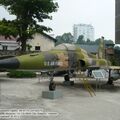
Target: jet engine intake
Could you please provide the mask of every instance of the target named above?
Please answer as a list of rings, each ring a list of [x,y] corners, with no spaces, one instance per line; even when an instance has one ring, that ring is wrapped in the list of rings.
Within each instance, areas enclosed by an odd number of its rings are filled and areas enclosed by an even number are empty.
[[[81,67],[85,67],[86,64],[84,60],[79,60],[79,66]]]

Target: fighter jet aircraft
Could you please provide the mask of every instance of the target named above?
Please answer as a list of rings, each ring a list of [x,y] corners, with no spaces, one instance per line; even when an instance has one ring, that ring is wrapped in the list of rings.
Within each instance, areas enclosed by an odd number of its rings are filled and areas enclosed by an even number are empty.
[[[94,55],[90,54],[89,54],[84,50],[73,44],[61,44],[57,46],[56,47],[49,51],[29,54],[15,57],[6,59],[0,60],[0,68],[9,69],[26,69],[48,70],[52,71],[53,70],[64,70],[75,69],[79,66],[82,70],[82,68],[86,68],[89,66],[105,66],[109,65],[109,62],[107,60],[103,59],[102,60],[102,56],[103,52],[101,50],[99,53],[99,58]]]
[[[86,69],[89,67],[95,66],[93,67],[107,66],[111,63],[106,60],[107,59],[103,59],[104,55],[103,53],[104,46],[103,39],[101,39],[101,41],[99,49],[98,56],[97,56],[90,54],[89,54],[84,50],[77,46],[73,44],[61,44],[57,46],[51,50],[50,51],[33,53],[25,55],[15,57],[6,59],[0,60],[0,69],[14,69],[18,70],[19,69],[26,70],[30,70],[49,71],[53,72],[56,71],[74,71],[77,69],[85,70]],[[68,80],[69,78],[68,74],[65,78],[65,80]]]

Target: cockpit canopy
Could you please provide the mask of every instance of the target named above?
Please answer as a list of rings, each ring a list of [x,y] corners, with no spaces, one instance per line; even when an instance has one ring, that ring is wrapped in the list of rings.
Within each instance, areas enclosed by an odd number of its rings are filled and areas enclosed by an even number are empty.
[[[65,43],[58,45],[54,48],[52,49],[55,50],[67,50],[65,51],[70,50],[76,50],[76,46],[74,44],[70,44]]]

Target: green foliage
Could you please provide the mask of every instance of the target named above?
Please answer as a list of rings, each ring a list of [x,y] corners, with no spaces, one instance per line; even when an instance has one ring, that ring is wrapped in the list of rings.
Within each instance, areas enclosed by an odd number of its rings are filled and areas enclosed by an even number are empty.
[[[2,35],[6,37],[6,38],[12,36],[17,37],[18,33],[18,31],[14,24],[15,23],[8,20],[2,19],[4,20],[0,21],[0,35]]]
[[[118,63],[116,65],[120,66],[120,47],[119,46],[115,46],[114,51],[114,55],[115,63]]]
[[[88,40],[84,43],[90,45],[94,45],[95,44],[94,41],[90,41],[90,39],[86,39]]]
[[[115,43],[111,40],[105,40],[105,44],[113,44]]]
[[[112,66],[117,66],[118,65],[118,61],[114,56],[109,59],[111,63]]]
[[[113,48],[117,51],[120,51],[120,46],[115,46],[115,48]]]
[[[57,40],[56,45],[63,43],[74,43],[74,39],[71,33],[65,33],[61,36],[57,36],[56,38]],[[86,42],[84,39],[84,35],[80,35],[77,40],[75,44],[80,44],[93,45],[99,45],[101,38],[96,39],[95,41],[92,41],[89,39],[88,38]],[[105,44],[114,44],[112,40],[104,40]]]
[[[36,77],[36,73],[28,71],[12,71],[14,70],[10,71],[7,75],[8,77],[13,78],[31,78]]]
[[[65,33],[61,36],[57,36],[56,38],[57,40],[56,45],[63,43],[73,43],[74,39],[73,41],[73,37],[71,33]]]
[[[107,44],[114,44],[112,40],[104,40],[104,43]],[[97,38],[99,39],[96,39],[94,44],[99,44],[99,43],[101,39],[102,38]]]
[[[84,36],[82,35],[80,35],[76,43],[77,44],[81,44],[94,45],[99,45],[101,38],[96,39],[95,41],[91,41],[90,39],[87,39],[87,41],[84,40]],[[114,44],[112,40],[104,40],[104,43],[107,44]]]
[[[27,43],[26,47],[28,51],[31,51],[32,46],[28,44]]]
[[[85,44],[84,36],[82,35],[81,34],[78,38],[76,43],[79,44]]]
[[[16,16],[16,19],[14,20],[9,21],[5,20],[6,22],[4,25],[4,20],[1,20],[0,23],[0,33],[1,35],[10,36],[10,35],[19,36],[18,41],[20,41],[21,42],[22,50],[23,51],[27,50],[26,49],[26,43],[27,39],[31,38],[33,34],[37,32],[38,33],[42,33],[44,31],[48,31],[52,30],[51,28],[38,24],[38,22],[44,22],[45,19],[52,19],[52,16],[50,16],[50,13],[55,12],[57,11],[58,5],[54,0],[0,0],[0,6],[4,6],[5,9],[11,14]]]

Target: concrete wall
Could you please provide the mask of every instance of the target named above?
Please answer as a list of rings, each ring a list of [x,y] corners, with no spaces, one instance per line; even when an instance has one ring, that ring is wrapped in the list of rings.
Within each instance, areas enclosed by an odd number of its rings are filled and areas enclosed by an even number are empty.
[[[31,51],[35,51],[35,46],[40,46],[40,51],[47,51],[51,49],[55,46],[55,44],[54,40],[51,39],[41,34],[35,34],[33,37],[35,38],[30,40],[29,39],[28,44],[32,46]]]

